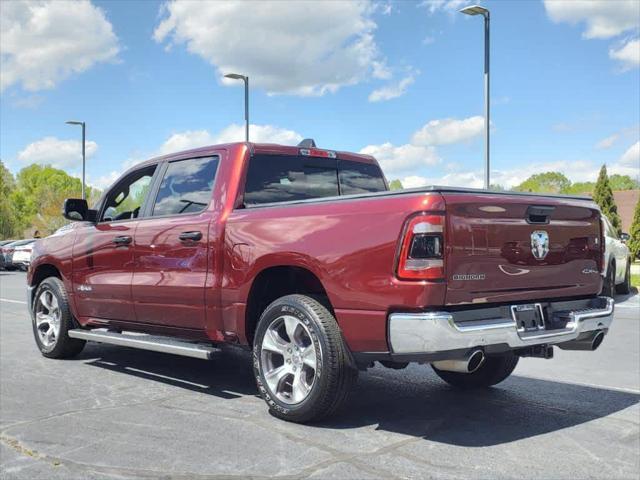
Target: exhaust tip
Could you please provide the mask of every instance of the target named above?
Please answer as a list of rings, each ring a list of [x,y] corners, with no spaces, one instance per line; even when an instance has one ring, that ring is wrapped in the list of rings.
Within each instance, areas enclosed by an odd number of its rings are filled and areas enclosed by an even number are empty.
[[[468,373],[472,373],[476,371],[484,362],[485,356],[482,350],[477,350],[471,354],[469,358],[467,367]]]
[[[605,335],[603,331],[599,331],[594,337],[591,344],[592,350],[596,350],[601,344],[604,339]]]

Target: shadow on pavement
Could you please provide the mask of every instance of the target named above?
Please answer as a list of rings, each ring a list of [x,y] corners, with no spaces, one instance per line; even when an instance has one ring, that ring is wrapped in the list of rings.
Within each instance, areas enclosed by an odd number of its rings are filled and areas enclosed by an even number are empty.
[[[88,344],[76,360],[89,359],[85,364],[170,385],[197,392],[215,396],[225,399],[231,399],[249,395],[258,395],[255,381],[253,377],[250,352],[230,351],[217,356],[213,362],[147,351],[104,345]]]
[[[480,447],[497,445],[552,432],[584,423],[615,413],[640,402],[640,395],[627,392],[514,376],[499,385],[488,390],[462,391],[425,380],[426,388],[418,388],[415,394],[398,397],[398,388],[388,382],[364,378],[354,396],[348,411],[321,426],[328,428],[350,428],[377,424],[379,429],[420,437],[433,441],[464,447]],[[425,378],[433,374],[425,372]]]
[[[350,429],[373,425],[379,430],[399,433],[457,446],[478,447],[497,445],[556,431],[608,416],[640,402],[639,394],[552,381],[513,376],[495,388],[477,391],[459,391],[440,383],[428,367],[413,367],[405,371],[375,369],[360,375],[359,383],[344,411],[328,421],[314,424],[315,428]],[[220,355],[212,362],[111,346],[89,344],[80,357],[89,365],[226,399],[258,395],[251,369],[251,357],[249,352],[230,351]]]

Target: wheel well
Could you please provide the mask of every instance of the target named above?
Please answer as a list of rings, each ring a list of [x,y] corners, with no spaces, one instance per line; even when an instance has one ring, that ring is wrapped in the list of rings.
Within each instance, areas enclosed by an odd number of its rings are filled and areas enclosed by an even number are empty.
[[[35,287],[39,285],[43,280],[49,277],[56,277],[62,280],[62,277],[59,271],[55,266],[48,264],[45,264],[38,266],[33,275],[31,285]]]
[[[313,295],[333,313],[324,288],[317,276],[305,268],[290,266],[269,267],[259,273],[254,280],[248,296],[245,318],[245,334],[249,344],[253,343],[254,333],[260,316],[267,306],[275,300],[283,296],[295,293]]]

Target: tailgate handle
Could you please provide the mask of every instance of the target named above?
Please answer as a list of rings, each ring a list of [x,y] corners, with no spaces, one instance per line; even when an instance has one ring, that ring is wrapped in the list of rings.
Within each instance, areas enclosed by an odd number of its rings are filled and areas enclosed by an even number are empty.
[[[556,207],[550,206],[538,206],[530,205],[527,209],[526,215],[526,219],[528,223],[533,224],[548,224],[550,220],[550,217]]]

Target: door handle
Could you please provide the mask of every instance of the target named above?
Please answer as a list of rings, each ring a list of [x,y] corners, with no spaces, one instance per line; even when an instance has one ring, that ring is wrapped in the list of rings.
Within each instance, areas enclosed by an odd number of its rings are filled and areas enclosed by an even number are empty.
[[[118,245],[126,245],[130,244],[132,240],[132,236],[118,236],[113,239],[113,243],[117,244]]]
[[[190,231],[188,232],[183,232],[179,235],[179,239],[183,241],[198,241],[202,239],[202,233],[199,231]]]

